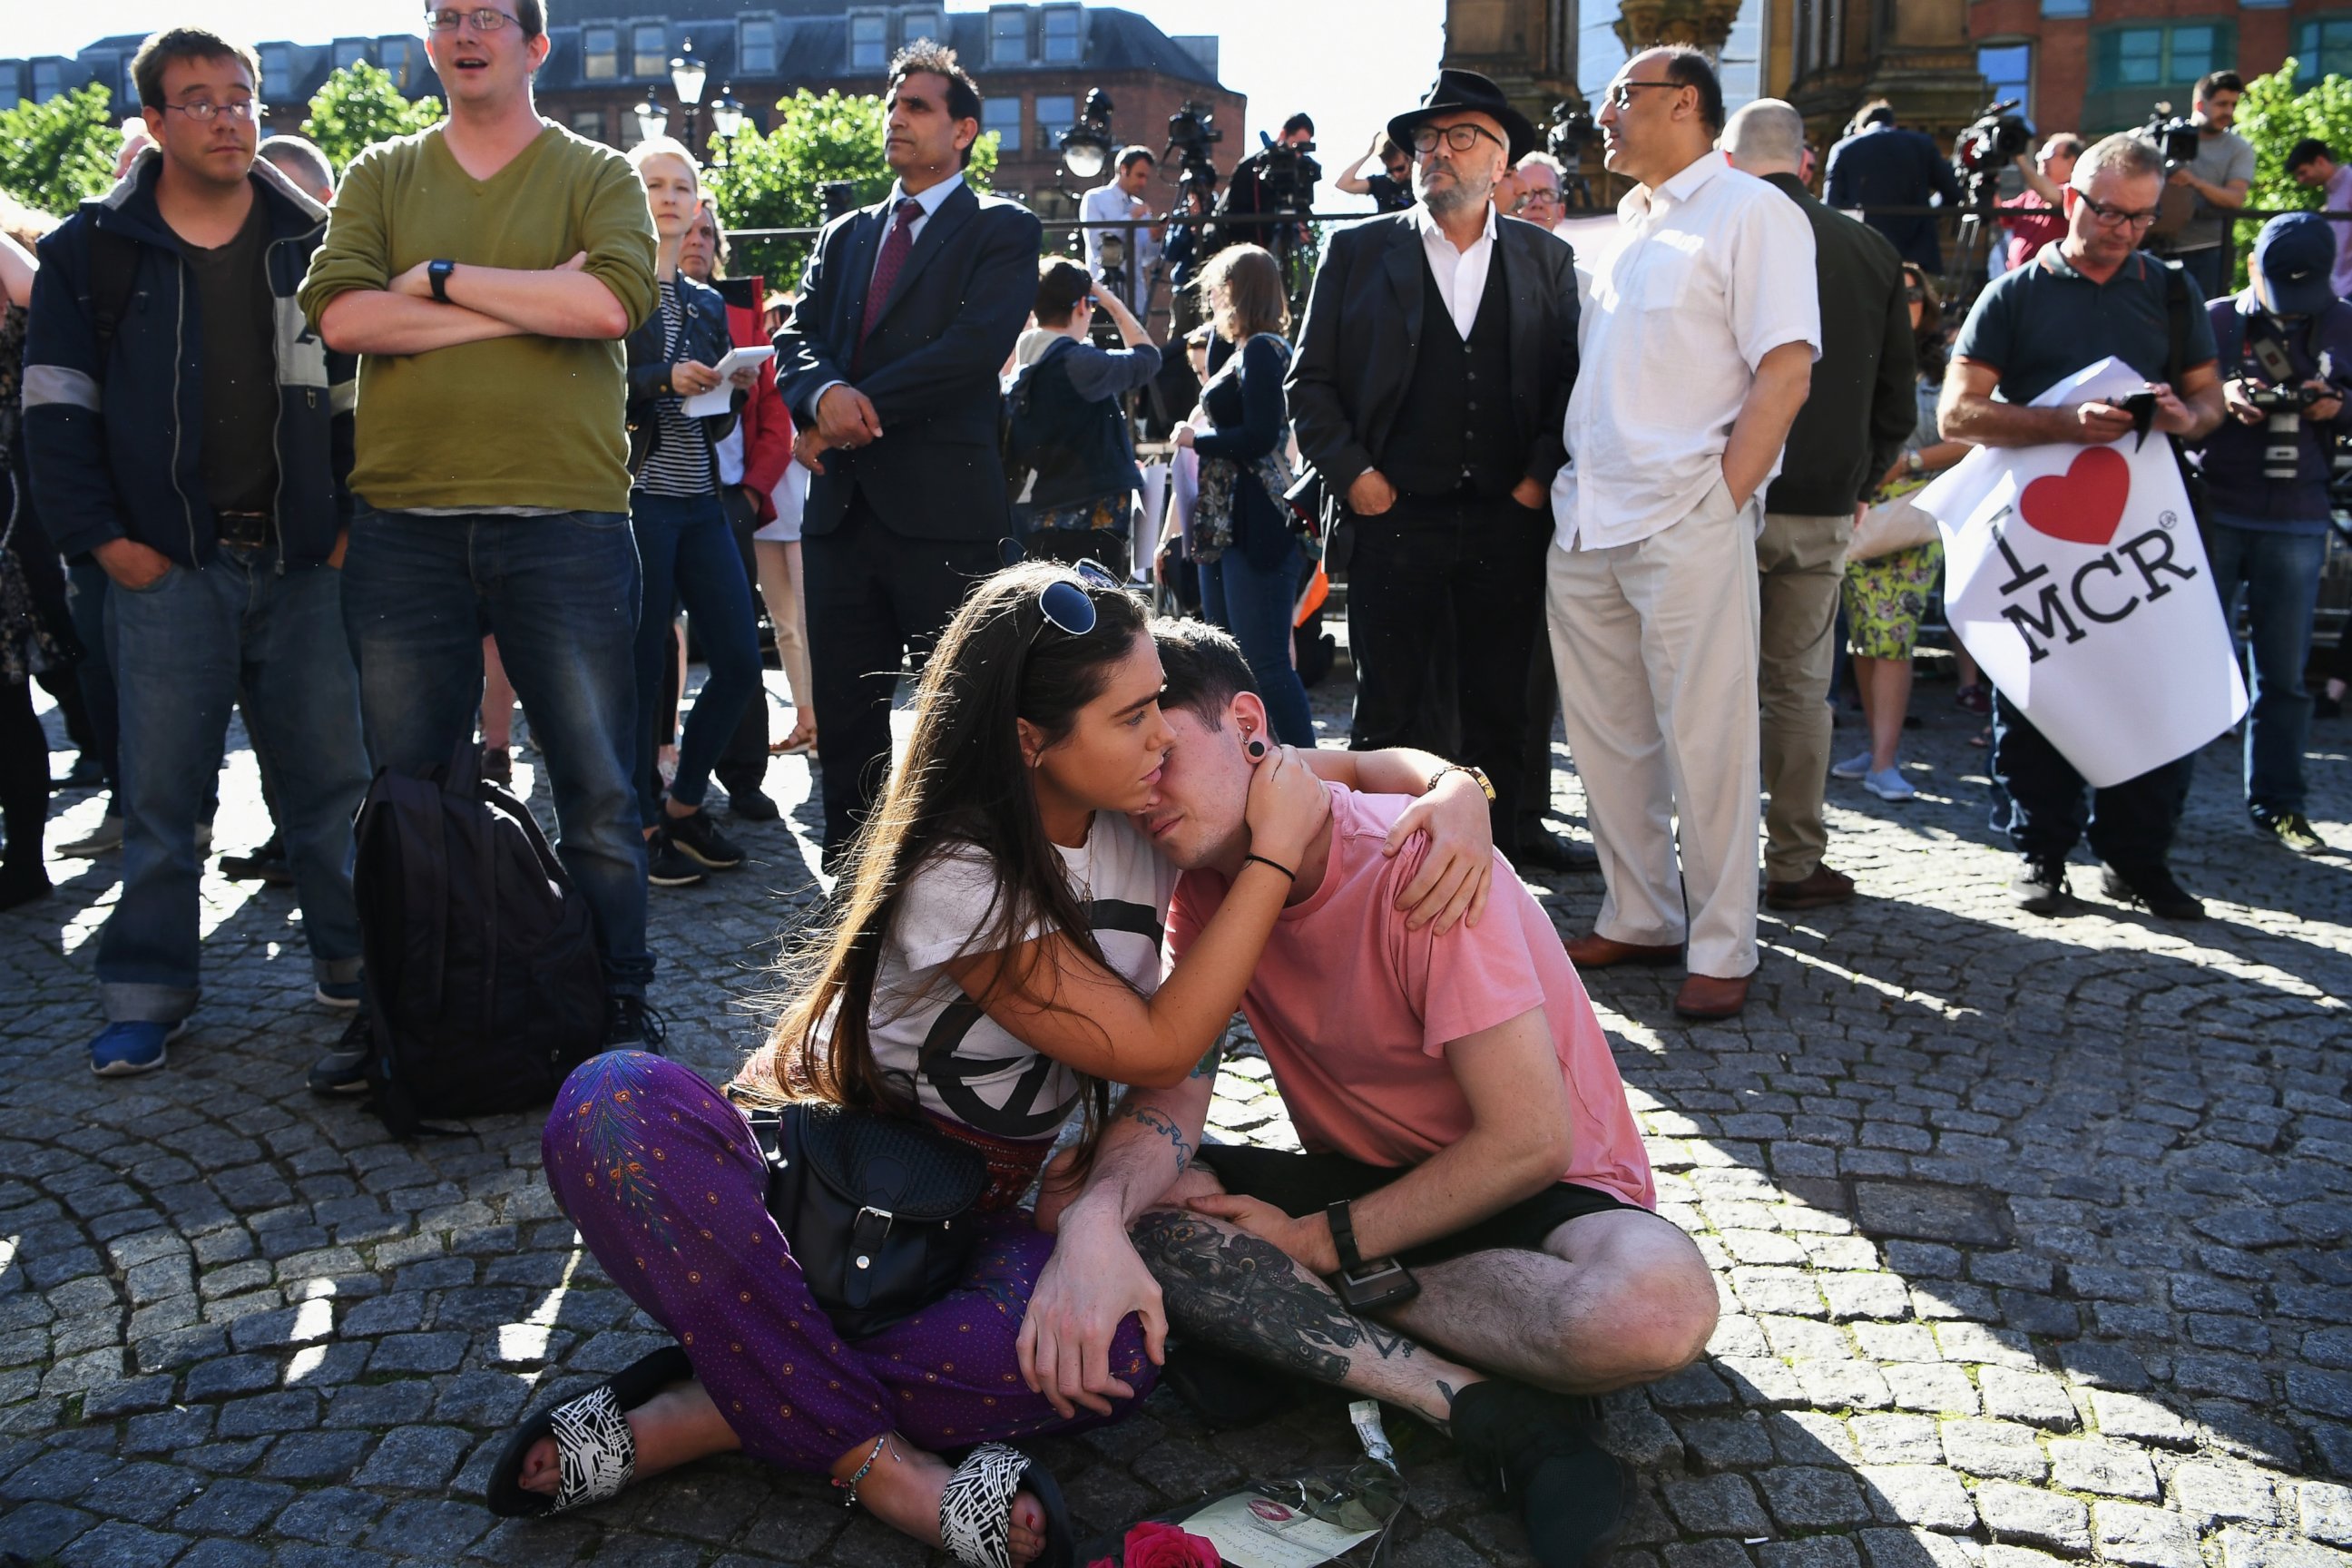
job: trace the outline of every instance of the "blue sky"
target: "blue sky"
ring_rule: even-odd
[[[1221,37],[1223,80],[1250,99],[1249,145],[1259,130],[1275,131],[1289,112],[1304,108],[1315,117],[1326,163],[1351,161],[1390,114],[1416,101],[1434,76],[1443,39],[1444,0],[1123,0],[1124,7],[1143,14],[1171,33],[1213,33]],[[227,36],[324,43],[338,34],[383,34],[414,26],[420,0],[329,0],[325,4],[289,7],[280,0],[94,0],[69,6],[9,0],[0,28],[0,58],[72,53],[98,37],[183,23],[206,24]],[[950,11],[985,10],[984,0],[946,0]],[[1154,142],[1159,129],[1121,125],[1121,131]],[[1238,139],[1229,134],[1219,160],[1229,167]],[[566,0],[553,0],[560,18]]]

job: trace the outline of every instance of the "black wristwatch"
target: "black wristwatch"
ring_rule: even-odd
[[[1361,1272],[1363,1263],[1352,1225],[1351,1200],[1342,1199],[1328,1205],[1325,1211],[1341,1272]]]
[[[427,276],[433,296],[438,302],[450,303],[446,290],[447,280],[457,264],[454,260],[445,258],[429,261],[427,268]]]
[[[1401,1305],[1417,1296],[1421,1289],[1406,1266],[1393,1257],[1363,1259],[1353,1230],[1350,1200],[1342,1200],[1328,1205],[1324,1211],[1340,1267],[1330,1281],[1343,1304],[1352,1311],[1360,1312]]]

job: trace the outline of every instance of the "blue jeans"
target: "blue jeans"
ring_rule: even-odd
[[[2244,586],[2249,612],[2249,637],[2241,658],[2249,655],[2251,705],[2244,742],[2244,789],[2248,806],[2269,813],[2302,812],[2306,803],[2303,763],[2314,706],[2303,681],[2311,649],[2317,590],[2328,542],[2323,533],[2296,534],[2242,526],[2225,514],[2216,514],[2205,532],[2205,543],[2226,616],[2232,621],[2240,586]]]
[[[94,559],[85,556],[68,563],[68,605],[75,634],[86,655],[74,669],[110,788],[119,784],[118,700],[105,638],[105,606],[111,581]]]
[[[1285,744],[1309,748],[1317,744],[1306,691],[1292,662],[1292,628],[1297,594],[1304,582],[1305,555],[1294,544],[1280,566],[1268,572],[1252,566],[1238,545],[1227,548],[1217,560],[1199,565],[1204,616],[1234,637],[1255,679],[1276,740]]]
[[[275,551],[224,548],[201,570],[174,564],[152,586],[136,592],[111,584],[105,596],[105,641],[119,695],[120,776],[115,805],[125,822],[121,896],[102,934],[96,968],[110,1021],[175,1022],[192,1011],[198,998],[200,872],[194,827],[215,787],[232,702],[245,692],[255,752],[269,770],[317,980],[349,981],[360,973],[362,945],[352,889],[352,817],[371,776],[362,740],[357,683],[343,637],[340,574],[323,565],[278,567]]]
[[[678,499],[632,491],[632,521],[643,572],[642,608],[635,646],[636,714],[635,784],[641,820],[648,824],[660,821],[662,786],[656,770],[656,728],[667,721],[666,661],[676,605],[684,604],[710,671],[685,727],[670,796],[682,805],[701,805],[711,772],[747,705],[761,693],[756,617],[740,555],[722,505],[715,495]]]
[[[630,774],[636,704],[632,658],[638,610],[639,567],[627,516],[584,511],[537,516],[479,514],[440,516],[379,510],[362,503],[352,527],[342,600],[371,750],[379,765],[413,770],[445,764],[470,740],[483,687],[482,636],[492,633],[547,762],[559,827],[558,856],[592,910],[608,987],[616,994],[642,995],[655,968],[646,950],[646,858]]]

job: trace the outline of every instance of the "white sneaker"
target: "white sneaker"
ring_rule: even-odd
[[[1870,772],[1871,753],[1866,751],[1847,760],[1834,763],[1831,770],[1831,776],[1837,779],[1852,781],[1864,779]]]
[[[1869,773],[1862,780],[1866,790],[1881,800],[1895,803],[1906,803],[1915,799],[1916,792],[1903,777],[1896,768],[1890,768]]]
[[[55,853],[67,858],[93,858],[120,848],[123,841],[124,822],[119,816],[109,814],[102,816],[97,829],[82,838],[58,845]]]

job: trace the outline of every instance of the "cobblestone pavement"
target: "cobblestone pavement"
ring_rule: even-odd
[[[2006,908],[2007,861],[1985,833],[1983,762],[1946,686],[1922,686],[1910,808],[1832,785],[1833,858],[1865,895],[1849,907],[1764,922],[1765,963],[1744,1020],[1685,1028],[1670,1013],[1672,974],[1614,971],[1591,979],[1659,1170],[1666,1214],[1696,1235],[1717,1273],[1725,1316],[1706,1360],[1664,1384],[1611,1401],[1610,1437],[1643,1478],[1621,1568],[2047,1568],[2050,1557],[2154,1568],[2341,1568],[2352,1560],[2352,1114],[2345,1098],[2352,1058],[2352,781],[2343,721],[2318,727],[2313,813],[2337,853],[2298,862],[2246,828],[2226,744],[2206,754],[2177,866],[2216,918],[2171,927],[2090,894],[2059,920]],[[75,1564],[782,1562],[916,1568],[922,1552],[829,1502],[821,1484],[736,1461],[703,1463],[557,1523],[499,1524],[478,1501],[503,1434],[524,1410],[628,1363],[654,1338],[575,1244],[539,1174],[535,1117],[487,1120],[465,1136],[401,1145],[351,1105],[313,1100],[300,1074],[339,1024],[314,1005],[289,894],[205,878],[206,999],[168,1072],[123,1083],[91,1079],[82,1048],[99,1021],[89,965],[114,890],[114,859],[52,863],[63,893],[0,923],[0,1550]],[[751,862],[691,890],[655,892],[655,937],[674,1055],[721,1076],[751,1040],[776,934],[813,894],[808,766],[787,758],[770,775],[788,820],[741,830]],[[1261,1428],[1213,1437],[1165,1391],[1119,1426],[1041,1446],[1084,1526],[1108,1529],[1251,1473],[1354,1453],[1340,1401],[1318,1395]],[[1392,1415],[1412,1494],[1399,1568],[1525,1563],[1517,1524],[1466,1487],[1436,1436]],[[1261,1059],[1228,1066],[1215,1122],[1229,1136],[1288,1139]],[[250,753],[232,752],[217,842],[239,849],[265,836]],[[1590,923],[1600,889],[1585,877],[1544,890],[1563,933]],[[90,826],[98,803],[65,795],[51,843]],[[1334,734],[1344,685],[1318,696]]]

